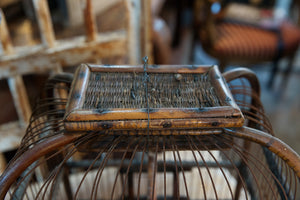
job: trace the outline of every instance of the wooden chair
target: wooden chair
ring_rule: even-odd
[[[16,155],[0,178],[0,199],[31,199],[35,198],[50,199],[161,199],[297,199],[296,192],[299,188],[300,174],[300,157],[288,146],[274,136],[271,126],[264,114],[259,97],[260,93],[259,84],[254,73],[246,69],[237,69],[221,74],[216,66],[161,66],[144,64],[137,66],[114,66],[82,65],[73,76],[69,74],[56,75],[50,78],[31,118],[26,134]],[[79,163],[76,157],[78,153],[83,154]],[[66,98],[65,93],[69,93],[69,99]]]
[[[119,56],[127,57],[128,64],[137,64],[144,54],[151,57],[151,20],[150,1],[128,0],[119,2],[125,4],[126,11],[124,16],[127,20],[126,30],[116,30],[112,32],[102,33],[98,32],[95,20],[95,15],[92,10],[92,0],[87,0],[82,3],[83,7],[82,14],[84,17],[84,25],[85,35],[68,38],[61,40],[57,40],[54,32],[47,1],[45,0],[32,0],[42,43],[32,46],[14,47],[11,40],[5,17],[1,11],[0,36],[3,51],[0,52],[0,80],[7,79],[10,91],[18,116],[18,120],[0,125],[0,152],[10,151],[17,148],[28,124],[31,113],[31,109],[23,77],[28,74],[51,74],[63,71],[65,67],[72,66],[76,66],[84,62],[94,62],[97,60]],[[5,162],[0,162],[0,174],[5,166]],[[5,159],[1,152],[0,154],[0,161]]]
[[[231,64],[246,65],[251,65],[263,62],[273,62],[270,78],[267,85],[271,87],[274,81],[274,78],[278,70],[278,64],[281,58],[288,58],[288,62],[284,72],[284,78],[283,83],[285,83],[292,69],[294,58],[300,42],[300,29],[296,26],[286,21],[279,23],[275,21],[270,22],[271,9],[267,10],[248,5],[238,4],[230,4],[226,5],[221,1],[213,1],[207,0],[203,1],[196,1],[194,14],[195,12],[197,24],[195,36],[200,41],[204,48],[209,54],[218,59],[222,72],[226,66]],[[265,23],[263,15],[267,15],[268,20],[268,24]],[[220,10],[213,12],[213,6]],[[231,13],[232,10],[235,14]]]

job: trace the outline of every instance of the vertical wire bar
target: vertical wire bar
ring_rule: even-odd
[[[202,160],[207,172],[209,176],[210,181],[212,185],[214,193],[215,193],[215,198],[218,200],[219,198],[218,199],[218,194],[216,188],[215,183],[214,183],[212,175],[206,162],[203,155],[202,155],[200,150],[197,146],[194,141],[197,137],[193,137],[193,138],[190,136],[188,136],[190,142],[191,142],[193,148],[193,152],[194,150],[197,151]]]
[[[225,152],[216,142],[215,145],[219,151],[223,153],[223,154],[226,158],[231,164],[236,172],[238,176],[237,178],[241,180],[241,183],[245,193],[245,196],[246,200],[248,200],[247,189],[246,183],[245,182],[239,170],[236,166],[236,165],[232,159]],[[237,197],[240,195],[235,195],[235,199],[239,199]],[[215,137],[215,135],[212,136],[217,140],[218,138]],[[228,147],[230,147],[229,144]]]
[[[166,192],[167,194],[166,189],[166,157],[165,153],[166,155],[165,142],[165,137],[163,137],[163,161],[164,165],[163,163],[164,171],[164,200],[166,200],[166,194],[167,196]]]
[[[33,0],[33,4],[35,11],[35,12],[39,27],[41,39],[42,39],[42,43],[48,48],[54,47],[55,43],[55,34],[54,34],[52,22],[48,5],[46,0]]]
[[[38,199],[40,195],[42,195],[42,199],[45,199],[45,194],[46,196],[47,189],[51,183],[54,179],[52,178],[55,178],[56,174],[58,171],[57,167],[54,171],[51,171],[50,175],[46,178],[43,184],[42,184],[35,197],[35,199]],[[30,172],[31,172],[37,167],[45,163],[52,158],[53,158],[72,146],[72,144],[67,144],[67,145],[55,152],[46,159],[48,160],[44,159],[43,161],[39,161],[38,159],[38,162],[34,168],[29,171]],[[74,151],[75,147],[71,147],[74,148],[70,150],[71,152]],[[60,164],[59,168],[61,168],[62,164]],[[29,175],[29,173],[27,173],[25,177]],[[19,187],[19,185],[16,186]],[[43,192],[44,189],[44,194]],[[66,156],[68,156],[67,154]],[[70,153],[69,154],[70,156]]]
[[[187,183],[186,179],[183,165],[180,155],[178,148],[175,142],[174,141],[173,139],[172,141],[172,145],[175,146],[175,149],[177,153],[178,158],[182,173],[184,182],[184,184],[186,191],[187,199],[190,199],[188,189]]]
[[[62,187],[59,187],[59,183],[57,183],[57,181],[60,182],[59,179],[60,179],[62,180],[64,175],[67,180],[67,182],[63,182],[63,184],[63,185],[66,190],[65,189],[67,199],[72,199],[72,191],[71,186],[69,180],[68,173],[67,175],[65,169],[66,171],[65,165],[68,160],[77,152],[77,147],[81,145],[83,143],[89,138],[90,138],[90,134],[85,137],[80,139],[72,146],[71,144],[65,147],[66,148],[59,153],[57,153],[57,155],[61,155],[65,152],[66,153],[63,158],[62,160],[55,170],[53,176],[53,178],[51,178],[51,184],[50,191],[48,194],[50,199],[54,199],[58,195],[57,193],[61,192]],[[50,190],[47,189],[49,185],[48,185],[45,190],[45,193]],[[46,199],[44,197],[44,195],[42,199]],[[71,147],[70,149],[68,148]],[[53,193],[54,191],[54,195]]]
[[[128,199],[133,199],[133,195],[132,188],[128,186],[130,186],[130,183],[129,183],[132,179],[132,173],[130,171],[131,166],[136,153],[141,142],[140,140],[139,140],[134,149],[131,156],[129,163],[127,167],[125,178],[125,182],[122,193],[122,199],[126,198],[125,197],[125,193],[126,185],[128,188]]]
[[[197,167],[199,174],[202,186],[203,193],[204,197],[205,200],[207,200],[207,198],[206,193],[205,186],[203,178],[200,167],[198,160],[195,153],[196,150],[192,147],[190,140],[190,137],[188,136],[184,136],[186,137],[190,148],[193,155],[195,161],[197,165]]]
[[[224,144],[226,144],[229,146],[231,146],[234,151],[246,165],[249,170],[249,171],[252,176],[257,187],[259,187],[259,180],[256,172],[260,173],[262,178],[266,180],[266,182],[271,189],[274,196],[276,196],[274,190],[271,186],[270,184],[270,180],[266,177],[265,173],[263,173],[261,168],[259,168],[259,166],[268,171],[271,175],[274,181],[275,181],[280,185],[280,189],[284,192],[284,189],[276,177],[270,169],[262,161],[257,158],[257,155],[253,155],[250,150],[245,150],[243,146],[236,143],[233,146],[229,138],[224,137]],[[263,195],[261,191],[261,189],[259,189],[259,199],[263,199]],[[288,199],[284,193],[284,199]],[[252,164],[253,168],[249,165]],[[252,195],[251,191],[249,191],[251,195]]]
[[[84,14],[84,18],[86,33],[86,40],[87,42],[94,41],[97,39],[97,27],[95,22],[95,18],[92,7],[92,1],[90,0],[85,0]]]
[[[199,144],[202,144],[200,145],[204,147],[204,148],[209,154],[213,159],[217,165],[221,172],[224,178],[230,192],[231,198],[234,199],[234,197],[230,184],[230,182],[229,182],[227,177],[221,165],[213,154],[205,144],[197,137],[196,139],[197,139]],[[241,184],[240,188],[242,186]],[[213,140],[212,143],[214,142]]]
[[[173,182],[173,197],[175,200],[175,198],[179,200],[180,198],[180,185],[178,168],[176,156],[174,148],[173,140],[174,136],[170,137],[172,152],[174,160],[175,168],[175,172],[173,172],[174,179]]]
[[[2,9],[0,9],[0,38],[3,50],[4,50],[4,54],[9,55],[14,53],[14,50],[11,39],[7,25],[5,17],[3,13]]]
[[[141,161],[138,177],[138,181],[137,186],[138,184],[137,193],[137,200],[141,199],[140,198],[140,192],[141,182],[141,178],[143,167],[143,165],[145,153],[147,149],[146,146],[147,148],[147,144],[148,140],[144,142],[144,145],[142,153]]]
[[[81,187],[83,183],[87,178],[88,174],[92,169],[92,168],[95,164],[99,158],[101,158],[102,155],[104,151],[109,145],[107,144],[97,155],[86,170],[85,171],[85,172],[78,185],[74,195],[73,199],[77,199],[78,197],[79,192]],[[101,165],[103,164],[104,160],[104,158],[101,163]],[[97,173],[95,178],[96,179],[97,177]],[[92,138],[93,137],[89,138],[92,139]],[[91,199],[93,198],[91,197],[90,197]],[[113,146],[112,144],[111,146]]]
[[[111,145],[112,146],[107,146],[108,148],[107,152],[101,164],[98,169],[93,185],[93,189],[92,190],[90,199],[92,199],[94,195],[94,199],[96,199],[97,195],[97,189],[99,184],[101,180],[100,181],[103,172],[109,160],[118,144],[120,143],[122,138],[118,137],[120,138],[115,139]],[[117,177],[116,178],[117,180]]]
[[[153,180],[153,186],[152,195],[152,199],[155,200],[157,199],[156,186],[156,181],[157,165],[158,150],[159,146],[159,140],[160,139],[156,138],[157,142],[156,140],[156,147],[155,154],[154,165]]]
[[[123,154],[120,165],[119,164],[119,168],[115,178],[113,186],[111,195],[111,199],[115,198],[114,197],[114,194],[118,178],[119,174],[120,176],[121,169],[126,158],[126,155],[129,151],[130,153],[130,148],[135,141],[136,140],[130,140],[129,138],[129,142],[127,146],[125,151],[123,151]]]
[[[147,199],[151,200],[156,199],[155,196],[155,190],[154,175],[153,175],[155,171],[155,159],[153,154],[149,153],[148,156],[148,166],[147,170],[148,174],[148,197]]]

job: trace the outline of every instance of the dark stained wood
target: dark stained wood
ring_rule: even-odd
[[[149,115],[150,119],[167,119],[169,118],[178,119],[187,118],[185,119],[194,118],[212,118],[228,116],[229,117],[241,117],[239,109],[233,109],[229,106],[221,106],[219,107],[197,108],[169,108],[151,109]],[[66,116],[65,120],[70,121],[90,121],[101,120],[99,121],[106,120],[129,120],[148,119],[148,112],[144,109],[125,109],[121,108],[119,109],[95,110],[78,110],[73,112],[70,115]]]
[[[91,0],[85,0],[84,17],[86,31],[86,35],[87,39],[88,42],[93,41],[97,39],[97,29],[95,21],[95,16],[93,15],[92,2]]]
[[[8,190],[10,186],[21,174],[21,173],[35,161],[48,153],[58,149],[70,143],[80,136],[81,135],[77,135],[63,134],[62,135],[58,135],[48,139],[34,146],[34,147],[27,151],[20,157],[16,160],[6,169],[5,173],[1,175],[0,180],[0,199],[4,199],[5,195]]]
[[[68,105],[64,119],[65,123],[65,128],[69,131],[73,131],[77,129],[84,130],[101,130],[109,128],[116,129],[128,129],[132,128],[139,129],[145,129],[148,125],[148,116],[150,120],[149,129],[170,128],[182,128],[217,127],[239,127],[243,125],[244,119],[239,109],[230,93],[228,88],[216,66],[177,66],[161,65],[157,66],[151,65],[147,68],[147,72],[152,73],[195,73],[199,74],[204,73],[208,73],[209,79],[219,98],[221,106],[198,108],[168,108],[152,109],[148,110],[146,107],[141,109],[134,109],[120,108],[99,110],[95,109],[84,109],[83,104],[85,100],[86,90],[89,83],[89,74],[96,72],[103,72],[120,73],[129,72],[133,73],[138,72],[144,72],[144,66],[125,66],[82,65],[77,71],[74,79],[72,89],[70,93],[70,101]]]
[[[76,80],[76,83],[73,83],[73,87],[71,89],[69,97],[69,101],[68,105],[66,109],[66,113],[73,112],[73,110],[78,108],[82,107],[86,88],[88,83],[88,80],[90,72],[89,68],[85,64],[81,64],[83,65],[80,65],[74,76],[74,80],[72,81]]]
[[[259,97],[260,95],[260,88],[258,79],[255,73],[251,70],[244,68],[235,68],[235,69],[225,72],[222,74],[227,83],[235,79],[242,78],[246,78],[249,82],[250,83],[252,88]]]
[[[189,65],[148,65],[147,72],[150,73],[204,73],[209,71],[210,67],[213,67],[210,65],[205,66]],[[136,72],[136,73],[140,72],[144,72],[144,66],[142,65],[134,65],[136,66],[128,65],[112,65],[114,66],[108,65],[95,65],[89,64],[91,72]]]
[[[182,129],[205,128],[215,128],[234,127],[238,127],[244,122],[244,118],[228,118],[224,120],[224,118],[197,118],[191,119],[154,119],[150,120],[149,124],[149,128],[152,130],[178,129]],[[65,121],[64,125],[67,131],[85,131],[94,130],[92,131],[101,130],[129,130],[133,129],[134,130],[141,129],[146,130],[148,126],[148,120],[116,120],[114,121],[82,121],[72,122]]]
[[[224,129],[226,133],[227,133],[236,137],[244,138],[245,139],[255,142],[264,146],[284,160],[291,168],[296,173],[299,178],[300,176],[300,156],[289,146],[282,141],[275,137],[269,134],[259,130],[247,127],[243,127],[239,128],[229,129]]]

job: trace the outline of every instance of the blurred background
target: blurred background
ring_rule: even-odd
[[[23,135],[36,99],[48,76],[62,71],[71,72],[81,63],[91,63],[115,65],[122,64],[142,64],[142,56],[148,56],[151,64],[167,64],[218,65],[223,72],[238,67],[247,67],[255,71],[260,81],[262,90],[261,96],[263,104],[275,131],[276,136],[283,140],[300,153],[300,53],[298,49],[300,41],[300,3],[296,0],[194,0],[187,1],[181,0],[155,0],[149,1],[131,0],[0,0],[1,15],[0,36],[1,40],[0,57],[0,164],[2,169],[14,154]]]

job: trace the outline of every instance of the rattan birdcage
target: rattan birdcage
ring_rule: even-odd
[[[274,136],[271,125],[265,116],[259,97],[260,93],[257,79],[253,72],[246,69],[238,69],[221,74],[216,66],[158,66],[145,64],[140,66],[113,66],[81,65],[74,76],[67,74],[55,75],[49,79],[32,115],[26,134],[17,153],[0,179],[0,198],[11,199],[296,199],[299,188],[300,164],[299,156],[288,146]]]

